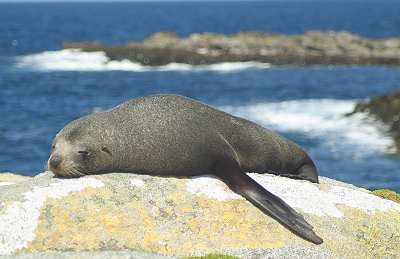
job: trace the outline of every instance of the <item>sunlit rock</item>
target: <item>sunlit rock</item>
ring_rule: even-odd
[[[316,233],[324,239],[324,244],[318,245],[308,242],[295,235],[240,196],[234,193],[220,180],[211,176],[189,178],[159,177],[122,173],[114,173],[70,179],[55,178],[50,171],[26,181],[10,185],[0,186],[0,255],[24,253],[79,251],[94,252],[113,250],[138,251],[170,256],[183,257],[213,253],[223,253],[245,258],[393,258],[400,254],[400,204],[374,196],[369,191],[322,177],[319,185],[270,175],[248,174],[268,190],[280,197],[301,214],[313,226]]]

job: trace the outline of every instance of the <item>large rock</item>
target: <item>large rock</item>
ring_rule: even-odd
[[[398,153],[400,153],[400,92],[395,92],[393,93],[388,93],[382,96],[372,98],[368,103],[358,103],[355,108],[353,112],[349,115],[356,113],[362,112],[366,113],[374,118],[379,121],[385,124],[389,127],[388,133],[394,137],[395,143],[396,148]]]
[[[374,196],[366,190],[321,177],[321,185],[269,175],[249,174],[260,184],[283,199],[305,217],[315,228],[316,233],[324,239],[324,244],[315,245],[300,238],[266,215],[240,196],[234,193],[221,181],[210,176],[190,178],[160,177],[122,173],[95,175],[72,179],[55,178],[51,172],[46,172],[30,180],[0,187],[0,255],[23,253],[79,251],[93,252],[122,250],[148,252],[171,256],[182,257],[212,253],[224,253],[246,258],[400,258],[400,204]]]
[[[87,258],[94,259],[173,259],[173,258],[160,255],[144,253],[132,251],[103,251],[101,252],[64,252],[48,253],[44,252],[38,253],[29,253],[17,254],[1,256],[2,259],[89,259]]]
[[[31,177],[19,175],[17,174],[13,174],[9,172],[3,172],[5,173],[0,173],[0,186],[3,185],[7,185],[12,184],[16,182],[26,181],[27,180],[31,179]]]
[[[131,42],[125,45],[106,45],[98,43],[65,43],[62,48],[77,48],[87,52],[98,51],[104,51],[110,60],[121,60],[125,59],[146,65],[159,66],[174,62],[196,65],[202,65],[226,62],[240,62],[255,61],[277,65],[292,65],[299,66],[322,65],[383,65],[400,66],[400,39],[396,38],[380,40],[362,38],[344,31],[340,32],[315,32],[311,31],[299,36],[288,36],[277,34],[270,34],[262,32],[255,32],[241,33],[231,36],[207,33],[201,34],[193,34],[186,38],[180,38],[173,32],[162,32],[153,34],[142,42]]]

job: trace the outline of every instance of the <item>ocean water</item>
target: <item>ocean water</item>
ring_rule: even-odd
[[[361,114],[345,117],[361,101],[367,101],[372,97],[399,90],[400,68],[351,66],[347,67],[327,67],[319,66],[307,68],[285,67],[275,67],[255,62],[239,63],[227,63],[198,67],[181,64],[171,64],[160,67],[146,67],[126,61],[109,61],[103,53],[84,53],[77,50],[61,50],[62,42],[95,41],[110,44],[124,44],[130,41],[141,41],[153,33],[166,30],[175,31],[179,37],[186,37],[193,33],[213,32],[229,35],[247,31],[261,31],[292,35],[301,34],[308,30],[337,31],[345,30],[358,35],[375,39],[395,37],[400,37],[400,7],[398,2],[386,0],[341,1],[327,0],[314,0],[276,1],[169,2],[91,3],[0,3],[0,172],[9,172],[31,176],[41,173],[48,158],[52,140],[61,128],[73,120],[85,115],[105,110],[131,99],[158,93],[171,93],[180,94],[206,103],[235,115],[254,121],[301,145],[313,159],[321,175],[357,185],[372,190],[385,188],[400,192],[400,160],[390,147],[394,141],[385,132],[386,126]]]

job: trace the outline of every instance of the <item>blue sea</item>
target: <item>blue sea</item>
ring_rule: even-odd
[[[365,37],[377,39],[400,37],[400,7],[398,1],[384,0],[281,0],[270,1],[164,2],[54,3],[0,3],[0,172],[10,172],[23,175],[34,176],[42,172],[49,155],[52,140],[62,127],[82,116],[111,108],[127,100],[158,93],[172,93],[187,96],[228,112],[256,122],[301,145],[313,159],[321,175],[373,190],[385,188],[400,192],[400,160],[390,147],[394,141],[385,132],[386,126],[361,114],[345,117],[347,113],[352,112],[357,103],[389,92],[398,91],[400,87],[400,68],[351,66],[347,67],[318,66],[306,68],[272,66],[253,62],[243,63],[227,63],[198,67],[180,64],[172,64],[161,67],[146,67],[126,61],[109,62],[104,53],[84,53],[77,50],[61,50],[63,42],[99,42],[109,44],[124,44],[130,41],[141,41],[157,31],[175,31],[179,37],[187,37],[191,34],[208,32],[228,35],[251,31],[298,35],[310,30],[339,32],[343,30]]]

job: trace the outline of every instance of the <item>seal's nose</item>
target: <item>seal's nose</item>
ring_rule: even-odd
[[[54,168],[56,169],[59,165],[60,161],[58,157],[51,157],[49,161],[50,167]]]

